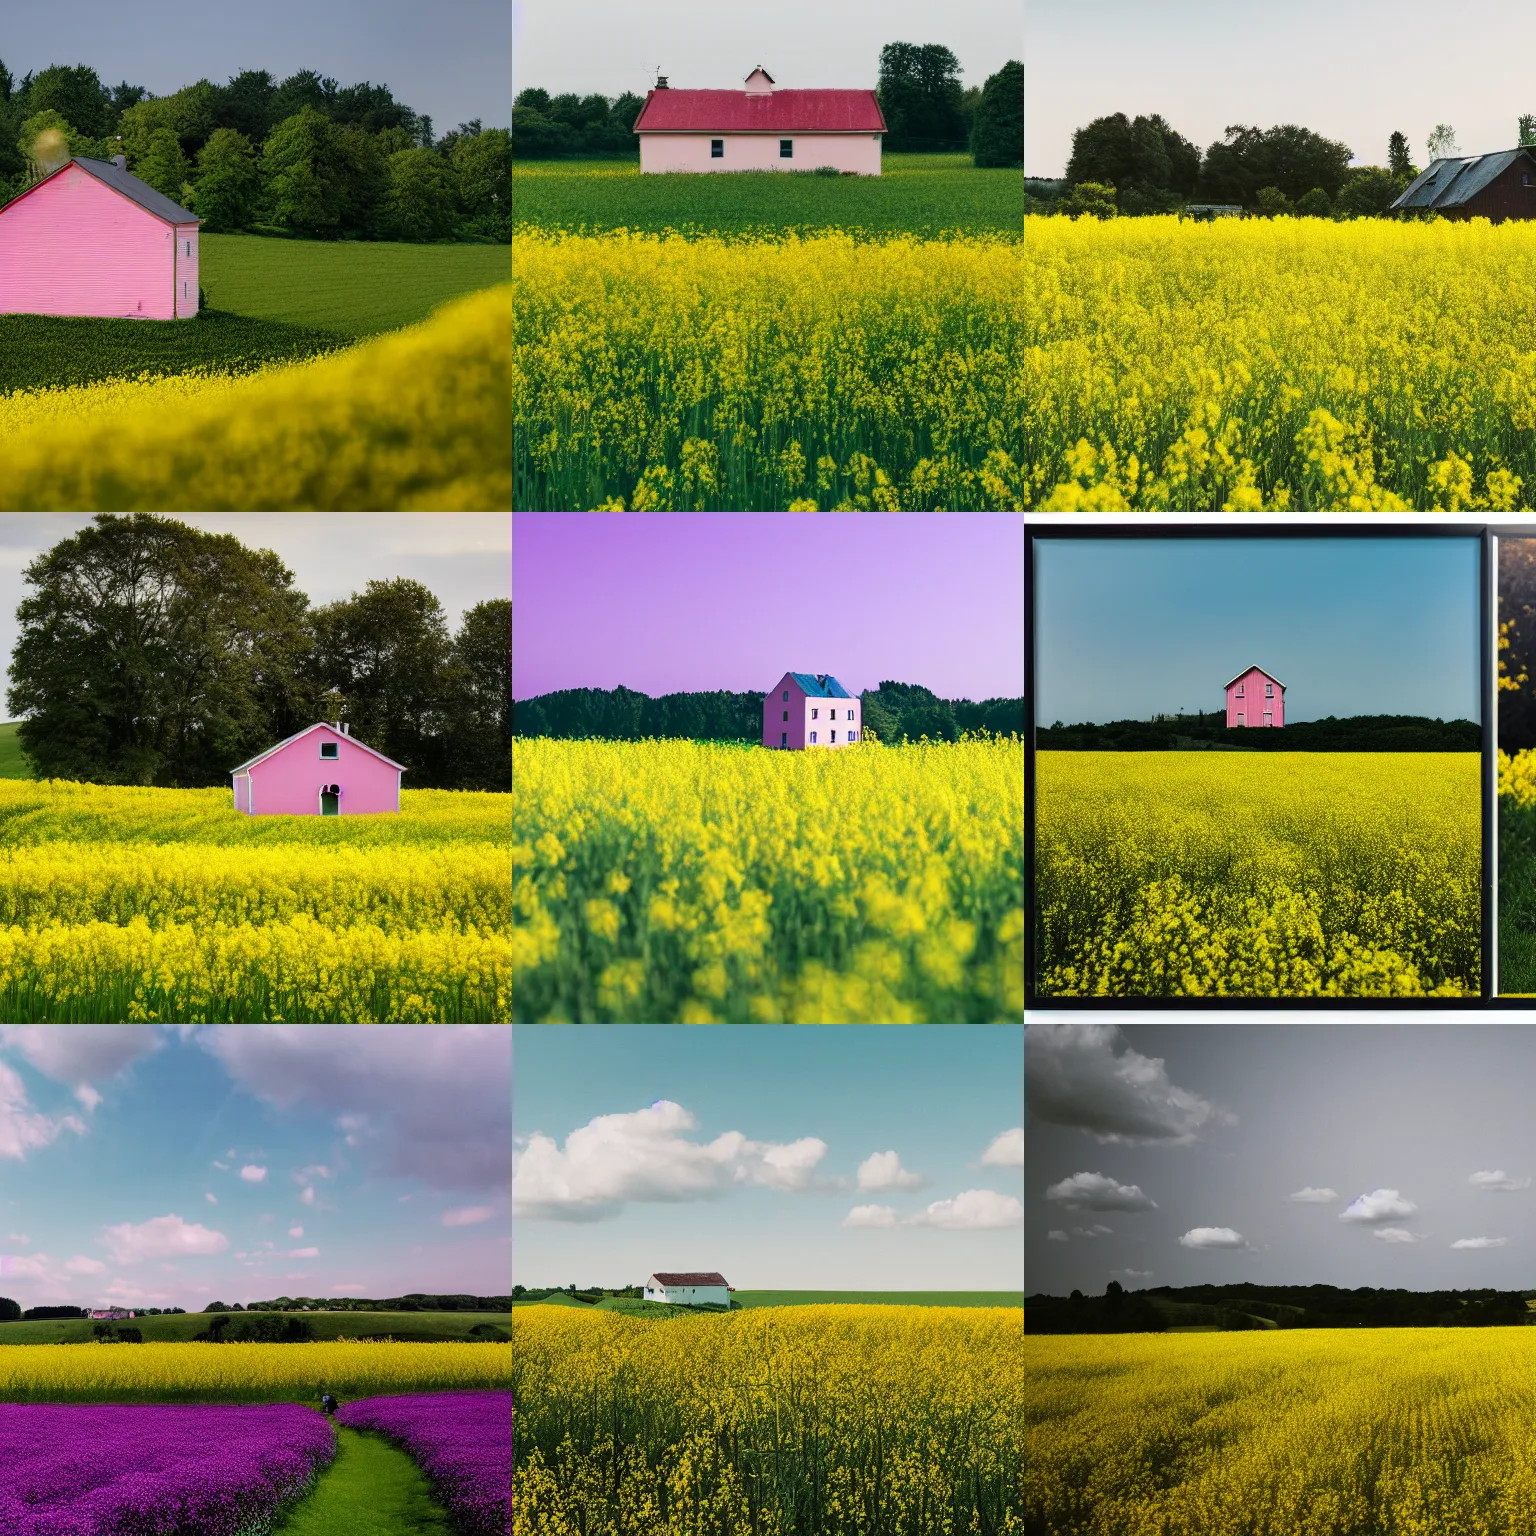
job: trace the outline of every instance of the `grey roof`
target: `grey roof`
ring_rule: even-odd
[[[717,1272],[656,1272],[650,1277],[666,1286],[702,1286],[706,1285],[727,1286],[726,1280]]]
[[[1391,209],[1461,207],[1522,157],[1536,161],[1523,146],[1511,150],[1474,156],[1441,158],[1436,160],[1411,183],[1392,205]]]
[[[173,224],[191,224],[200,222],[197,215],[183,208],[139,178],[110,162],[76,156],[72,161],[93,176],[163,220]]]
[[[793,672],[791,676],[795,681],[809,696],[818,697],[851,698],[836,678],[830,675],[817,675]]]
[[[1283,692],[1286,686],[1276,677],[1256,665],[1246,667],[1223,685],[1225,689],[1248,675],[1248,673],[1256,671],[1281,687]]]
[[[266,749],[230,771],[231,776],[237,775],[313,731],[323,728],[335,729],[330,722],[321,721],[311,725]],[[346,735],[341,738],[349,741],[402,772],[410,770],[350,735]]]

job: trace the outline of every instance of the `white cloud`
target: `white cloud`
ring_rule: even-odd
[[[268,1169],[263,1166],[248,1164],[242,1167],[240,1171],[240,1178],[246,1182],[255,1183],[261,1183],[266,1180]]]
[[[1023,1204],[1013,1197],[988,1190],[966,1190],[951,1199],[933,1202],[924,1210],[909,1218],[908,1224],[952,1230],[975,1230],[996,1229],[1023,1225]]]
[[[1469,1176],[1468,1182],[1476,1188],[1491,1192],[1515,1192],[1525,1190],[1531,1186],[1531,1177],[1519,1178],[1509,1176],[1501,1169],[1497,1170],[1476,1172]]]
[[[78,1134],[85,1134],[86,1126],[77,1116],[52,1117],[34,1112],[19,1074],[7,1064],[0,1060],[0,1156],[23,1160],[30,1151],[47,1146],[66,1129]]]
[[[219,1203],[216,1196],[209,1192],[205,1192],[205,1200],[209,1203],[216,1205]]]
[[[1069,1241],[1068,1235],[1064,1230],[1056,1229],[1052,1229],[1047,1232],[1047,1239],[1053,1241],[1065,1242]]]
[[[1505,1247],[1508,1243],[1508,1239],[1504,1237],[1474,1237],[1454,1240],[1449,1246],[1454,1250],[1479,1250]]]
[[[222,1171],[228,1171],[228,1165],[222,1161],[214,1160],[212,1166],[221,1170]]]
[[[902,1169],[898,1154],[892,1150],[872,1154],[860,1164],[857,1173],[858,1189],[871,1192],[893,1189],[920,1189],[926,1181],[921,1176]]]
[[[304,1228],[300,1225],[296,1224],[288,1229],[288,1235],[292,1238],[298,1239],[303,1237],[304,1233]]]
[[[1336,1191],[1329,1188],[1316,1188],[1308,1186],[1287,1196],[1288,1201],[1299,1203],[1334,1203],[1340,1198]]]
[[[106,1265],[100,1261],[83,1255],[77,1255],[72,1257],[65,1263],[64,1268],[66,1272],[72,1275],[94,1275],[104,1273],[106,1269]]]
[[[102,1101],[102,1095],[88,1083],[82,1083],[75,1088],[75,1095],[78,1101],[86,1108],[88,1112],[92,1112]]]
[[[311,1185],[304,1188],[300,1196],[300,1203],[310,1206],[314,1206],[316,1202],[315,1190]]]
[[[1138,1186],[1121,1184],[1111,1177],[1095,1172],[1079,1172],[1046,1188],[1046,1199],[1063,1203],[1070,1209],[1104,1211],[1143,1211],[1157,1208],[1155,1204]]]
[[[1084,1129],[1103,1142],[1188,1144],[1208,1125],[1235,1124],[1235,1117],[1198,1095],[1170,1083],[1163,1059],[1146,1057],[1127,1047],[1116,1055],[1117,1029],[1107,1024],[1035,1025],[1026,1026],[1026,1091],[1028,1110],[1039,1120]]]
[[[1413,1244],[1427,1240],[1424,1235],[1410,1232],[1405,1229],[1396,1227],[1384,1227],[1373,1230],[1373,1237],[1392,1244]]]
[[[8,1234],[8,1240],[24,1246],[29,1244],[31,1240],[28,1234],[12,1232]]]
[[[213,1026],[198,1033],[199,1044],[219,1059],[236,1082],[280,1109],[311,1108],[333,1116],[365,1117],[368,1154],[387,1176],[419,1179],[435,1190],[505,1189],[510,1174],[511,1030],[495,1025],[467,1025],[429,1032],[413,1025],[379,1025],[362,1031],[347,1025],[269,1025],[255,1031],[241,1026]]]
[[[490,1219],[495,1213],[495,1207],[487,1206],[477,1206],[450,1210],[442,1216],[442,1225],[446,1227],[458,1227],[476,1224]]]
[[[319,1253],[318,1247],[305,1247],[288,1250],[286,1256],[292,1258],[316,1258]]]
[[[1073,1227],[1072,1235],[1080,1238],[1091,1239],[1106,1235],[1112,1235],[1112,1229],[1102,1224],[1095,1224],[1090,1228]]]
[[[1023,1128],[1021,1126],[1003,1132],[996,1136],[982,1154],[980,1161],[982,1165],[991,1165],[1022,1168],[1024,1164],[1024,1149]]]
[[[870,1204],[854,1206],[840,1224],[846,1228],[884,1229],[895,1228],[898,1224],[897,1210],[887,1205]]]
[[[614,1217],[625,1204],[635,1202],[667,1203],[716,1198],[733,1185],[757,1184],[788,1193],[836,1187],[835,1182],[817,1179],[813,1171],[828,1149],[819,1138],[808,1137],[786,1144],[756,1142],[737,1131],[726,1131],[707,1144],[692,1140],[683,1133],[696,1129],[695,1116],[673,1101],[659,1100],[644,1110],[600,1116],[568,1134],[563,1150],[551,1136],[536,1132],[512,1152],[514,1215],[526,1218],[590,1221]]]
[[[1352,1223],[1375,1224],[1403,1218],[1416,1214],[1417,1206],[1402,1196],[1397,1190],[1383,1188],[1356,1197],[1339,1216],[1339,1220]]]
[[[1154,1272],[1147,1270],[1140,1270],[1131,1268],[1127,1268],[1120,1271],[1122,1273],[1131,1278],[1145,1280],[1153,1277]]]
[[[126,1223],[106,1228],[102,1238],[116,1264],[129,1264],[148,1260],[222,1253],[228,1248],[228,1239],[224,1234],[184,1220],[178,1215],[168,1214],[137,1225]]]
[[[49,1025],[12,1025],[0,1027],[0,1045],[16,1050],[37,1070],[56,1082],[74,1084],[112,1077],[136,1060],[160,1049],[164,1042],[158,1030],[142,1025],[97,1024],[60,1027]]]
[[[1242,1235],[1230,1227],[1199,1227],[1187,1231],[1179,1240],[1181,1245],[1198,1250],[1249,1250],[1250,1246]]]
[[[333,1171],[329,1166],[320,1164],[312,1164],[300,1169],[294,1170],[292,1176],[295,1182],[302,1186],[308,1185],[318,1180],[333,1178]]]

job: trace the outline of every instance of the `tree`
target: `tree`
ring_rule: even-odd
[[[84,65],[69,67],[53,65],[39,72],[31,82],[28,110],[33,113],[53,110],[69,121],[82,135],[93,138],[108,132],[111,98],[94,70]]]
[[[1520,115],[1518,122],[1518,144],[1523,147],[1536,146],[1536,115],[1530,114]]]
[[[1431,162],[1442,158],[1453,157],[1459,154],[1454,128],[1448,124],[1437,124],[1430,134],[1426,142],[1427,153]]]
[[[1208,147],[1199,180],[1202,194],[1209,201],[1256,206],[1261,188],[1274,187],[1293,203],[1314,187],[1320,187],[1331,199],[1335,197],[1347,176],[1353,152],[1347,146],[1290,123],[1265,130],[1236,124],[1227,128],[1224,140]]]
[[[511,142],[508,130],[494,129],[471,136],[459,137],[452,146],[449,157],[457,180],[457,200],[463,212],[463,231],[506,242],[511,239]]]
[[[206,1305],[203,1310],[204,1314],[217,1313],[223,1313],[229,1310],[225,1304],[220,1301],[213,1301]]]
[[[1334,206],[1336,213],[1350,217],[1374,217],[1384,215],[1407,185],[1409,178],[1380,167],[1355,167],[1338,194]]]
[[[1005,168],[1023,165],[1023,109],[1024,71],[1021,61],[1010,61],[986,81],[974,109],[970,141],[974,165],[979,168]]]
[[[16,147],[24,158],[28,182],[34,182],[66,163],[75,151],[79,136],[68,122],[56,110],[48,109],[29,116],[21,125]]]
[[[377,138],[355,123],[330,124],[326,136],[326,168],[335,201],[338,232],[366,238],[377,237],[386,219],[390,180],[385,160]]]
[[[11,1321],[20,1320],[21,1310],[18,1303],[9,1297],[0,1297],[0,1321]]]
[[[232,128],[222,127],[215,130],[198,156],[198,172],[190,204],[210,232],[233,232],[247,228],[252,220],[259,191],[259,174],[253,145],[243,134]]]
[[[262,204],[267,221],[299,234],[317,237],[333,237],[339,226],[338,198],[330,164],[329,123],[319,110],[307,105],[278,124],[267,137],[261,156]]]
[[[1116,204],[1116,190],[1114,186],[1090,181],[1085,181],[1071,187],[1055,201],[1054,208],[1056,212],[1071,217],[1087,215],[1102,219],[1116,218],[1118,210]]]
[[[148,98],[150,94],[145,87],[131,85],[122,80],[118,85],[112,88],[109,94],[106,132],[114,134],[118,131],[122,115],[127,110]]]
[[[455,181],[452,165],[434,150],[415,148],[392,153],[387,163],[388,186],[386,224],[390,237],[397,240],[422,242],[444,239],[452,232],[455,220]]]
[[[176,203],[182,199],[191,174],[191,166],[174,131],[167,126],[154,131],[141,157],[134,164],[133,173]]]
[[[298,113],[305,108],[310,108],[329,118],[338,91],[337,82],[329,77],[320,77],[312,70],[302,70],[282,81],[275,91],[271,105],[273,124],[279,123]]]
[[[277,119],[273,113],[277,87],[269,71],[246,70],[232,77],[226,85],[215,89],[212,104],[213,117],[217,126],[238,132],[253,146],[259,148]]]
[[[23,573],[31,590],[16,610],[20,633],[12,658],[8,705],[21,720],[19,742],[40,776],[108,783],[189,787],[228,783],[228,766],[269,744],[292,700],[307,638],[302,619],[307,602],[274,554],[246,549],[231,535],[215,535],[151,514],[100,514],[90,527],[55,544]]]
[[[568,124],[553,120],[533,106],[513,106],[511,135],[514,155],[527,159],[563,158],[575,152],[578,138]]]
[[[1193,193],[1200,169],[1199,151],[1157,114],[1129,119],[1121,113],[1097,119],[1073,134],[1073,149],[1065,177],[1070,186],[1090,182],[1117,188],[1122,212],[1148,212],[1168,210]]]
[[[1389,138],[1388,155],[1388,169],[1393,176],[1412,179],[1416,173],[1411,163],[1408,142],[1405,135],[1399,131],[1394,131]]]
[[[476,605],[466,612],[453,642],[452,660],[455,682],[455,706],[450,731],[455,774],[453,788],[506,791],[509,787],[511,736],[511,599],[492,599]]]
[[[182,153],[190,161],[198,155],[217,126],[215,111],[219,90],[209,81],[201,80],[166,97],[141,100],[122,111],[117,127],[131,169],[151,153],[151,146],[160,133],[168,130],[176,137]]]
[[[1295,211],[1298,216],[1305,217],[1327,218],[1331,216],[1333,207],[1327,193],[1320,188],[1313,188],[1296,201]]]
[[[959,61],[950,49],[939,44],[917,45],[901,42],[884,45],[880,53],[877,96],[888,124],[884,147],[891,152],[960,149],[965,147],[966,137],[961,111],[962,89],[959,76]]]

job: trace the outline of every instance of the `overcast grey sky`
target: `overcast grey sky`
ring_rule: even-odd
[[[1111,1277],[1130,1287],[1241,1281],[1425,1289],[1487,1286],[1511,1289],[1535,1285],[1536,1122],[1530,1111],[1530,1085],[1536,1078],[1536,1031],[1522,1026],[1408,1024],[1030,1025],[1026,1042],[1026,1290],[1101,1293]]]
[[[441,599],[451,628],[456,628],[465,610],[486,599],[510,598],[510,517],[501,513],[181,513],[176,520],[216,533],[232,533],[250,547],[272,549],[293,573],[296,585],[318,606],[362,590],[369,580],[407,576],[423,583]],[[22,574],[31,561],[61,540],[90,525],[92,518],[85,514],[0,513],[0,656],[6,667],[17,636],[16,608],[28,590]],[[10,718],[1,705],[0,718]]]
[[[171,0],[74,0],[68,5],[5,3],[0,55],[16,79],[54,64],[88,64],[111,86],[124,79],[164,96],[204,77],[221,84],[244,69],[268,70],[279,80],[306,67],[348,86],[365,80],[389,85],[397,99],[432,117],[437,135],[477,116],[487,127],[507,125],[510,119],[509,61],[510,29],[506,0],[260,0],[205,0],[190,6]]]
[[[1525,47],[1500,45],[1522,13],[1505,0],[1460,0],[1453,6],[1422,0],[1291,0],[1283,6],[1254,0],[1096,0],[1030,0],[1027,31],[1026,170],[1032,176],[1060,176],[1069,156],[1072,130],[1111,112],[1158,113],[1202,148],[1219,139],[1228,124],[1298,123],[1351,146],[1359,163],[1385,164],[1387,140],[1394,128],[1407,134],[1416,164],[1425,165],[1425,137],[1437,123],[1450,122],[1465,153],[1492,151],[1515,145],[1518,115],[1536,111],[1536,89]]]
[[[557,92],[645,95],[659,67],[673,87],[736,89],[755,66],[762,65],[786,88],[873,88],[877,83],[879,50],[888,42],[941,43],[958,55],[965,85],[980,85],[1010,59],[1024,58],[1023,0],[959,0],[939,7],[921,0],[789,0],[765,6],[742,0],[656,0],[640,6],[628,0],[512,0],[514,92],[533,85]]]

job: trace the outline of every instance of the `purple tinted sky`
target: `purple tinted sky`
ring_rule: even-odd
[[[942,697],[1015,697],[1023,694],[1023,516],[1003,513],[822,514],[658,513],[637,515],[513,513],[513,696],[520,699],[564,688],[625,686],[655,696],[674,691],[763,691],[788,670],[834,673],[852,695],[888,679],[925,685]]]

